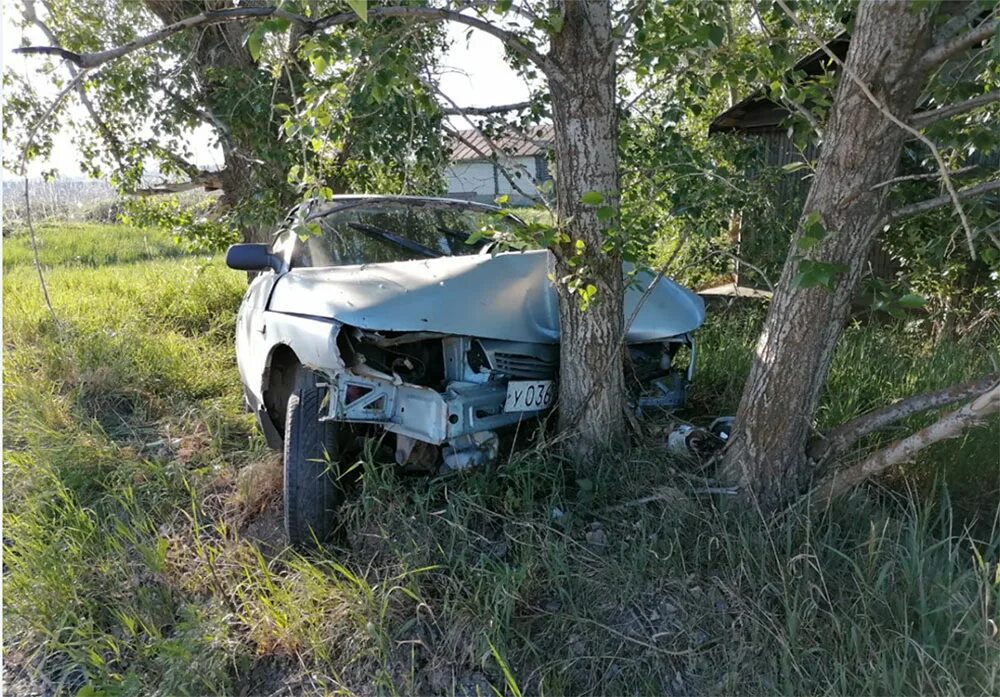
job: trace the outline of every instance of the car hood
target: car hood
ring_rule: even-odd
[[[367,330],[403,332],[424,331],[524,342],[555,343],[559,340],[558,297],[550,279],[550,255],[546,250],[452,257],[369,265],[295,269],[281,277],[275,285],[268,307],[270,311],[327,318]],[[630,343],[660,340],[690,332],[704,321],[704,304],[700,297],[664,277],[647,297],[626,336]],[[625,316],[628,320],[654,275],[642,270],[625,296]]]

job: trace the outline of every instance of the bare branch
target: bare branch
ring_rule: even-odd
[[[405,18],[417,21],[449,21],[470,26],[493,36],[500,40],[508,49],[533,63],[550,78],[560,79],[562,72],[549,56],[541,54],[520,37],[488,21],[472,15],[463,14],[459,11],[429,7],[407,7],[390,6],[369,8],[368,15],[369,19],[385,17]],[[347,12],[328,15],[320,18],[313,23],[313,30],[322,30],[335,26],[355,22],[358,18],[354,12]]]
[[[954,104],[927,111],[915,113],[909,122],[916,128],[924,128],[945,119],[971,111],[980,107],[1000,100],[1000,90],[995,90],[985,94]]]
[[[57,47],[26,47],[15,49],[14,53],[57,55],[70,61],[81,68],[87,69],[94,68],[143,48],[160,42],[175,34],[192,28],[233,21],[270,16],[275,13],[275,7],[262,7],[258,8],[238,8],[215,11],[209,10],[165,26],[151,33],[114,48],[92,53],[77,53]]]
[[[442,114],[448,116],[484,116],[522,110],[528,108],[533,105],[531,101],[525,101],[523,102],[485,107],[459,107],[455,106],[442,108]]]
[[[874,453],[859,463],[837,472],[820,483],[813,491],[813,496],[817,501],[826,502],[845,493],[872,476],[880,474],[892,466],[911,461],[917,453],[935,443],[959,436],[970,428],[979,424],[987,417],[1000,412],[1000,383],[996,383],[971,402],[958,409],[947,414],[925,428]]]
[[[983,22],[969,32],[934,46],[925,53],[921,61],[921,67],[926,70],[937,66],[965,50],[987,41],[997,28],[997,19],[993,19]]]
[[[921,174],[905,175],[892,178],[871,186],[871,190],[875,190],[906,181],[913,181],[937,179],[941,177],[940,171]],[[979,165],[969,165],[949,172],[949,176],[958,176],[979,169]]]
[[[91,67],[86,65],[81,54],[58,47],[54,46],[35,46],[31,47],[21,47],[13,49],[13,53],[20,54],[45,55],[57,56],[67,60],[82,68]]]
[[[20,161],[20,172],[24,180],[24,197],[26,209],[26,221],[32,249],[34,265],[38,276],[43,298],[55,325],[61,331],[61,325],[51,302],[39,256],[36,234],[33,223],[30,198],[30,189],[27,169],[29,152],[39,129],[56,111],[71,91],[75,90],[84,82],[90,71],[85,69],[79,72],[59,93],[46,110],[34,123],[30,129],[21,152]]]
[[[915,414],[973,398],[983,393],[1000,380],[1000,374],[991,374],[962,384],[954,385],[936,391],[919,394],[864,414],[833,429],[823,437],[811,442],[807,451],[812,460],[832,460],[843,454],[858,441],[865,436],[876,431],[881,430]]]
[[[136,195],[145,196],[179,193],[199,188],[209,191],[223,189],[222,171],[206,171],[200,172],[189,181],[179,182],[161,182],[149,187],[135,190]]]
[[[954,196],[950,193],[938,197],[903,206],[888,213],[887,222],[893,222],[945,206],[953,201]],[[963,199],[995,191],[1000,190],[1000,180],[993,180],[956,191],[957,196]]]
[[[120,169],[124,171],[124,148],[121,142],[98,112],[93,102],[88,95],[83,82],[78,82],[76,88],[77,96],[88,112],[107,145],[111,150]],[[37,16],[34,0],[23,0],[23,17],[38,27],[53,44],[58,44],[58,39],[50,27]],[[72,63],[67,62],[66,67],[71,79],[77,78],[78,70]],[[51,17],[53,11],[46,1],[42,0],[43,5]]]

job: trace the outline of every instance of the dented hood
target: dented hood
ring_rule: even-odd
[[[559,340],[558,297],[549,279],[549,252],[539,251],[461,256],[369,265],[295,269],[278,279],[269,303],[270,311],[327,318],[367,330],[404,332],[425,331],[522,342],[555,343]],[[668,279],[661,279],[647,298],[627,335],[630,343],[653,341],[688,333],[703,324],[705,307],[700,297]],[[634,287],[626,292],[624,317],[629,318],[654,275],[641,271]]]

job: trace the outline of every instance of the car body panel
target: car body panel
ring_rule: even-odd
[[[269,311],[327,318],[367,330],[403,332],[429,331],[445,334],[534,343],[557,343],[559,339],[558,297],[549,278],[551,257],[547,250],[453,257],[367,265],[299,269],[282,277],[275,287],[268,307]],[[649,293],[628,332],[626,340],[630,343],[656,341],[694,331],[704,320],[704,304],[701,298],[666,278],[661,278]],[[648,272],[639,272],[625,297],[625,316],[630,317],[654,277]]]
[[[298,252],[310,237],[302,237],[302,223],[384,202],[393,206],[468,209],[504,216],[499,209],[460,201],[395,197],[343,197],[332,203],[299,207],[290,213],[270,248],[274,263],[251,280],[236,321],[236,357],[248,405],[257,416],[270,446],[281,444],[289,367],[301,365],[317,372],[325,395],[322,419],[379,427],[397,435],[397,457],[402,465],[418,442],[439,449],[448,466],[467,466],[496,455],[496,432],[547,410],[520,412],[506,405],[509,380],[555,381],[558,368],[559,298],[552,281],[553,259],[548,251],[482,253],[355,265],[313,266]],[[679,400],[695,366],[692,332],[704,322],[705,308],[701,298],[670,280],[626,265],[622,273],[631,281],[623,299],[625,316],[630,322],[625,339],[637,356],[665,371],[680,372],[671,364],[674,351],[683,344],[692,347],[686,378],[679,378]],[[398,236],[417,229],[407,227],[393,231]]]

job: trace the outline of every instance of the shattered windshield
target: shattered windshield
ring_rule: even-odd
[[[315,267],[389,262],[480,253],[491,243],[491,237],[482,237],[481,232],[506,233],[517,223],[513,218],[500,216],[493,210],[452,205],[442,206],[382,201],[345,206],[325,215],[310,216],[310,222],[319,225],[303,242],[298,265]]]

